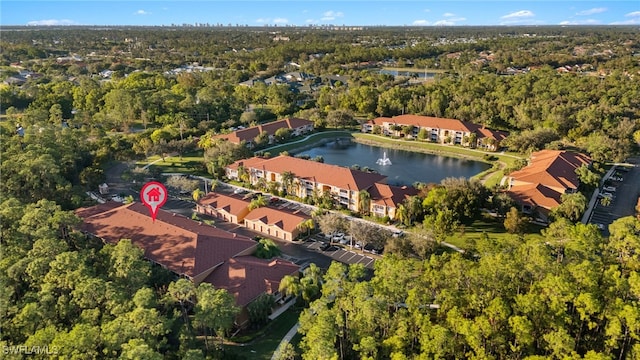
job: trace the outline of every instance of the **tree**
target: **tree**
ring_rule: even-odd
[[[260,207],[263,207],[267,205],[267,200],[264,196],[260,195],[255,198],[256,199],[251,200],[251,201],[248,207],[250,211],[256,209]]]
[[[305,220],[296,226],[298,229],[303,231],[306,230],[307,232],[307,236],[309,236],[310,232],[310,231],[315,229],[316,225],[315,221],[311,218]]]
[[[287,192],[287,195],[291,193],[293,183],[295,179],[295,175],[293,172],[289,171],[284,171],[281,175],[281,182],[284,188]]]
[[[504,222],[504,226],[507,231],[512,234],[523,234],[526,228],[527,224],[527,218],[521,215],[516,207],[511,207],[509,211],[506,215]]]
[[[261,238],[258,242],[258,246],[256,247],[255,256],[259,258],[266,259],[270,259],[276,256],[280,255],[281,252],[277,245],[271,239]]]
[[[640,220],[633,216],[629,216],[615,220],[609,227],[610,234],[609,243],[607,247],[618,263],[626,270],[640,271],[640,255],[637,250],[640,245]]]
[[[235,318],[240,310],[235,304],[235,298],[224,289],[215,289],[210,283],[202,282],[196,289],[196,304],[194,308],[194,325],[200,328],[204,334],[205,338],[205,347],[209,350],[208,338],[209,330],[212,330],[222,339],[227,331],[232,327]]]
[[[561,204],[552,210],[552,215],[560,217],[564,217],[572,221],[578,221],[586,209],[587,205],[587,199],[583,194],[579,193],[574,193],[570,194],[561,194]]]
[[[575,171],[581,183],[590,188],[598,188],[601,177],[597,174],[591,171],[587,166],[583,164],[582,166],[578,167]]]
[[[332,234],[340,232],[344,232],[346,230],[347,224],[346,220],[339,214],[333,213],[328,213],[318,218],[318,221],[321,231],[326,234]]]
[[[199,180],[195,179],[191,179],[186,176],[180,175],[174,175],[169,177],[166,181],[167,186],[171,188],[175,189],[181,192],[190,193],[199,188]]]
[[[252,324],[257,325],[266,324],[269,316],[275,303],[274,297],[271,295],[266,293],[262,293],[246,307],[249,315],[249,319]]]
[[[289,139],[292,135],[292,130],[288,128],[281,128],[277,129],[274,135],[277,141],[279,142],[283,142]]]
[[[358,193],[358,198],[359,212],[363,214],[368,214],[369,212],[370,207],[371,195],[367,190],[360,190]]]
[[[192,195],[193,200],[196,202],[197,202],[203,197],[206,195],[204,191],[198,188],[198,189],[193,190]]]

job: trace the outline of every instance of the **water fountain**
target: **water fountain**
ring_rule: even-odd
[[[387,151],[383,152],[383,158],[378,159],[376,162],[379,165],[392,165],[392,164],[389,158],[387,158],[387,156],[386,152]]]

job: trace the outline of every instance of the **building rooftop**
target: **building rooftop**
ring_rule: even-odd
[[[530,164],[522,169],[511,173],[509,176],[520,182],[526,182],[534,184],[543,184],[550,187],[568,189],[577,189],[579,185],[579,179],[576,173],[576,169],[583,165],[588,165],[592,162],[588,156],[578,153],[561,150],[542,150],[532,154]]]
[[[222,288],[226,290],[235,297],[236,303],[240,306],[245,306],[261,294],[265,292],[270,293],[274,293],[278,291],[279,285],[281,280],[284,276],[296,274],[299,270],[299,266],[286,260],[278,259],[265,260],[250,256],[239,256],[228,261],[207,277],[204,281],[214,284],[217,288]]]
[[[255,241],[243,236],[228,232],[160,209],[155,222],[151,219],[148,209],[140,203],[133,203],[116,207],[110,203],[79,210],[75,213],[85,220],[80,229],[100,238],[109,243],[114,244],[123,239],[129,239],[136,245],[143,249],[145,257],[161,265],[178,274],[193,277],[202,273],[255,246]]]
[[[243,210],[247,209],[251,202],[235,196],[222,194],[214,192],[210,192],[198,201],[199,204],[204,205],[208,205],[216,209],[220,209],[224,210],[228,213],[234,215],[240,214]]]
[[[338,187],[342,189],[357,191],[369,188],[375,183],[384,181],[387,176],[374,173],[369,173],[335,165],[326,164],[310,160],[301,159],[288,156],[277,156],[277,157],[265,159],[256,157],[238,161],[228,166],[231,169],[236,169],[240,166],[273,172],[281,174],[286,171],[292,172],[296,178]]]
[[[403,186],[401,187],[377,183],[370,189],[371,198],[371,202],[377,204],[389,207],[397,207],[398,204],[402,203],[405,199],[418,193],[417,189],[411,186]]]
[[[300,223],[310,218],[310,217],[301,212],[297,212],[293,213],[279,210],[267,207],[260,207],[251,211],[245,218],[247,220],[256,221],[260,221],[265,224],[269,225],[273,225],[287,232],[293,232]]]

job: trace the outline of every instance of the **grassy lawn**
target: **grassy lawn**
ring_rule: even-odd
[[[207,174],[202,166],[204,158],[203,157],[203,153],[201,152],[192,153],[183,155],[181,159],[179,156],[171,156],[165,157],[164,161],[162,161],[160,156],[155,155],[141,161],[136,162],[136,166],[143,167],[157,160],[161,160],[152,164],[153,167],[161,167],[162,172],[177,173],[182,173],[203,176]]]
[[[477,220],[470,226],[466,226],[463,233],[458,232],[453,235],[448,237],[446,241],[463,249],[468,248],[470,239],[471,240],[479,241],[483,232],[487,234],[489,238],[499,240],[514,236],[515,235],[507,233],[503,226],[503,219],[496,219],[486,214],[485,219]],[[543,227],[530,223],[525,233],[525,237],[541,237],[541,230]]]
[[[229,344],[225,345],[225,350],[229,353],[243,356],[248,359],[262,359],[266,360],[270,359],[283,337],[297,323],[300,311],[301,310],[293,308],[288,310],[260,331],[263,334],[249,343],[245,344]]]

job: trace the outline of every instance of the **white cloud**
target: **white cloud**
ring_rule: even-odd
[[[455,22],[448,20],[441,20],[437,21],[432,25],[437,26],[451,26],[456,25]]]
[[[284,18],[275,18],[273,21],[274,23],[279,24],[284,24],[288,23],[288,19]]]
[[[334,20],[337,18],[342,17],[345,15],[341,12],[331,11],[327,11],[323,13],[323,17],[320,19],[323,21],[329,21]]]
[[[586,20],[570,21],[563,21],[558,24],[560,25],[596,25],[601,24],[601,20],[591,19],[584,19]]]
[[[266,18],[267,19],[263,18],[259,18],[255,21],[258,23],[266,23],[270,22],[270,19]]]
[[[27,25],[32,26],[49,26],[70,25],[79,25],[79,24],[71,20],[65,19],[50,19],[46,20],[39,20],[31,21],[27,22]]]
[[[628,20],[613,22],[609,24],[611,25],[640,25],[640,17],[634,17],[636,18],[628,19]]]
[[[500,18],[505,19],[515,19],[531,17],[535,16],[535,15],[532,11],[526,10],[521,10],[516,12],[515,12],[505,15]]]
[[[445,14],[444,12],[443,17],[451,17],[455,16],[455,14],[448,12],[446,13]]]
[[[136,11],[134,14],[137,15],[147,15],[151,13],[147,12],[146,11],[141,9],[141,10]]]
[[[594,8],[577,12],[576,15],[579,16],[586,16],[601,13],[607,11],[607,8],[601,7],[599,8]]]
[[[430,24],[428,20],[424,20],[425,19],[421,20],[415,20],[412,24],[416,26],[425,26]]]
[[[632,12],[625,14],[625,17],[640,17],[640,11],[636,11]]]

